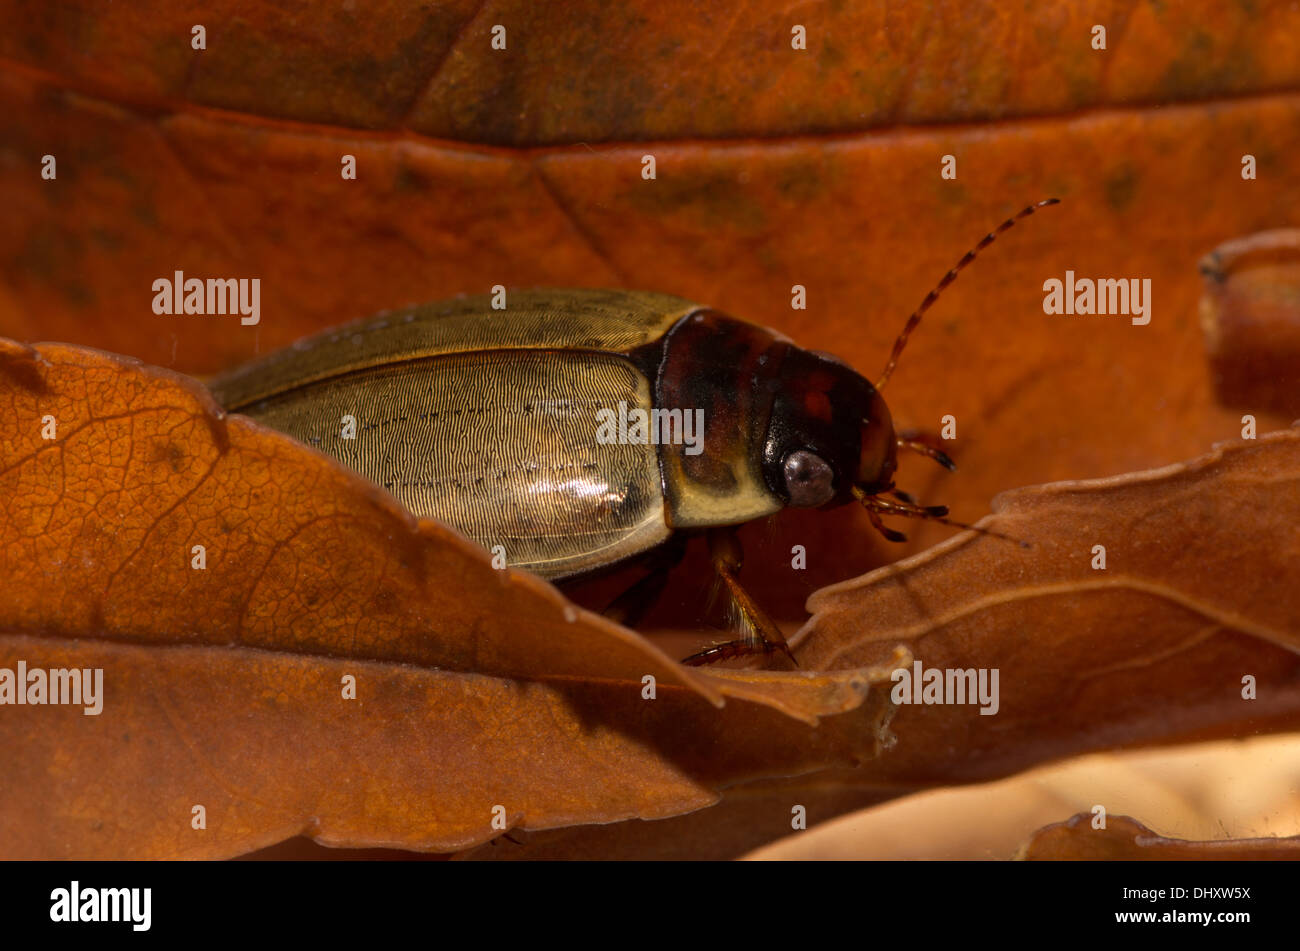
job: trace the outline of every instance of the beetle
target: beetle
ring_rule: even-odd
[[[794,662],[784,637],[739,582],[742,553],[734,527],[791,506],[821,508],[858,502],[886,539],[905,540],[881,521],[883,515],[931,519],[954,525],[943,506],[921,507],[893,486],[899,448],[920,452],[952,470],[944,452],[897,435],[882,393],[912,332],[942,291],[974,257],[1019,220],[1058,200],[1046,199],[1022,210],[988,234],[943,277],[903,326],[881,376],[873,383],[831,355],[804,350],[779,333],[670,295],[622,290],[512,291],[503,310],[493,310],[487,296],[467,297],[386,313],[316,335],[244,365],[210,383],[217,403],[318,448],[386,489],[415,514],[449,523],[486,548],[503,547],[507,563],[555,580],[573,579],[649,553],[652,570],[606,612],[629,625],[655,599],[688,534],[707,533],[713,567],[727,595],[739,636],[685,658],[690,665],[778,652]],[[687,442],[689,422],[703,411],[703,442]],[[616,406],[619,417],[616,439],[609,421]]]

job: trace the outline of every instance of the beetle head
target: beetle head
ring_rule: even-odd
[[[918,506],[904,493],[893,491],[899,445],[927,456],[952,471],[954,465],[944,452],[918,441],[897,438],[889,412],[879,392],[890,378],[910,336],[939,295],[978,254],[1015,223],[1058,200],[1053,197],[1030,205],[987,234],[950,269],[905,322],[883,371],[874,386],[836,358],[790,346],[780,367],[764,451],[764,475],[770,489],[792,506],[811,507],[838,505],[856,498],[868,512],[874,526],[891,541],[904,541],[905,536],[880,524],[882,513],[928,519],[1005,538],[1001,533],[948,519],[946,506]],[[879,498],[890,492],[898,502]]]
[[[855,370],[832,356],[791,346],[784,356],[778,373],[764,448],[764,474],[770,488],[790,506],[803,507],[837,506],[853,500],[860,491],[872,495],[891,489],[896,463],[897,440],[889,411],[879,392]]]

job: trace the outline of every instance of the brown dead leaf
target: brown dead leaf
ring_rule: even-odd
[[[874,713],[849,714],[859,725],[857,749],[763,704],[732,700],[722,711],[680,688],[661,687],[657,701],[642,700],[639,683],[507,680],[399,664],[222,646],[147,646],[84,638],[73,640],[0,635],[0,667],[102,667],[105,672],[104,713],[87,718],[78,707],[8,707],[0,725],[6,768],[0,780],[0,852],[9,858],[221,858],[240,855],[301,834],[327,845],[450,852],[485,842],[510,829],[535,830],[620,820],[661,818],[712,806],[727,783],[759,774],[816,771],[835,761],[848,765],[872,754]],[[344,675],[357,678],[357,701],[340,699]],[[192,809],[202,805],[207,828],[192,829]],[[499,806],[504,828],[492,824]]]
[[[202,388],[173,374],[79,347],[2,345],[0,352],[0,494],[10,500],[0,523],[0,668],[103,668],[103,713],[86,717],[79,706],[6,706],[0,724],[6,767],[0,779],[0,851],[11,857],[214,857],[240,854],[303,833],[330,844],[451,851],[493,838],[492,807],[502,805],[507,826],[527,829],[670,815],[711,805],[727,783],[853,764],[875,754],[881,707],[862,700],[889,669],[834,672],[698,672],[680,666],[634,633],[580,610],[535,576],[492,570],[487,554],[443,526],[414,520],[384,493],[315,452],[239,417],[222,418]],[[819,717],[858,710],[843,731],[816,730]],[[208,812],[204,832],[189,826],[196,804]],[[644,676],[657,678],[657,700],[642,699]],[[357,678],[355,702],[342,696],[347,675]],[[195,545],[205,546],[206,567],[194,568]]]
[[[1237,839],[1300,834],[1300,791],[1295,780],[1300,771],[1300,734],[1290,733],[1096,753],[1040,766],[993,782],[932,789],[849,813],[802,831],[795,831],[744,856],[748,859],[794,861],[823,860],[1006,860],[1015,857],[1035,831],[1077,811],[1089,814],[1101,803],[1109,816],[1138,815],[1154,818],[1165,837],[1195,840]]]
[[[0,3],[0,55],[25,68],[52,72],[72,86],[154,109],[173,104],[360,129],[405,129],[429,137],[512,146],[653,139],[776,136],[1073,112],[1116,104],[1170,103],[1208,95],[1241,96],[1300,83],[1300,17],[1288,4],[1226,5],[1197,0],[1177,4],[1049,3],[1013,8],[993,2],[972,3],[956,12],[935,2],[818,4],[766,9],[726,1],[701,7],[686,0],[634,0],[614,5],[595,0],[571,0],[542,7],[524,0],[418,2],[377,0],[364,6],[314,6],[306,17],[298,5],[209,0],[198,9],[162,0],[106,5],[90,0],[60,0],[43,8],[58,14],[58,29],[16,0]],[[189,55],[191,28],[205,22],[208,42],[201,58]],[[1108,27],[1105,55],[1091,47],[1094,24]],[[806,50],[792,52],[793,24],[806,29]],[[506,50],[492,48],[492,29],[507,27]]]
[[[1163,861],[1300,860],[1300,836],[1284,837],[1193,841],[1169,838],[1157,834],[1138,821],[1128,816],[1107,816],[1105,829],[1092,828],[1093,814],[1080,813],[1063,822],[1048,826],[1038,831],[1022,851],[1020,858],[1030,860],[1080,860]]]
[[[561,860],[724,860],[740,858],[756,847],[796,833],[792,832],[793,810],[801,806],[809,828],[828,819],[892,798],[900,791],[855,785],[856,772],[830,771],[789,778],[764,779],[727,788],[713,807],[654,822],[629,822],[549,830],[523,836],[518,843],[476,847],[459,854],[457,859],[478,861]]]
[[[1004,493],[982,524],[1032,543],[1028,550],[994,537],[964,533],[924,553],[817,593],[808,603],[813,615],[796,639],[796,655],[803,666],[825,670],[869,664],[904,644],[925,668],[996,668],[1001,672],[998,714],[982,717],[974,706],[909,705],[901,707],[893,723],[899,746],[868,769],[896,782],[947,783],[993,778],[1044,760],[1093,749],[1296,726],[1300,705],[1300,532],[1300,429],[1229,444],[1186,464],[1104,480],[1049,485]],[[1243,699],[1243,677],[1253,677],[1258,699]],[[1098,544],[1105,547],[1105,570],[1094,569]]]
[[[1292,416],[1300,415],[1300,228],[1271,230],[1226,242],[1204,258],[1200,266],[1207,285],[1201,303],[1201,317],[1219,402],[1252,414],[1263,411]]]

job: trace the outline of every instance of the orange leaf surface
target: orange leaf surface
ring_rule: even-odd
[[[1245,95],[1292,86],[1300,79],[1300,15],[1286,3],[1229,8],[1201,0],[1180,4],[1044,4],[1014,11],[991,0],[966,5],[958,18],[943,4],[867,2],[767,10],[734,3],[573,0],[544,10],[524,0],[453,0],[436,5],[380,0],[361,9],[292,3],[249,6],[236,0],[182,3],[153,0],[105,7],[90,0],[60,0],[47,5],[51,20],[32,15],[18,0],[5,0],[0,17],[13,25],[0,39],[0,54],[30,69],[49,71],[67,83],[140,106],[185,103],[208,109],[362,129],[404,129],[427,137],[514,146],[646,139],[784,136],[946,121],[968,121],[1069,112],[1109,105],[1175,102],[1210,95]],[[194,23],[207,23],[209,41],[201,59],[189,55],[189,34]],[[1108,56],[1098,56],[1089,43],[1095,23],[1109,27]],[[790,40],[795,22],[807,29],[807,51],[792,57]],[[492,27],[507,26],[506,51],[492,48]]]
[[[999,668],[1001,700],[995,716],[981,716],[976,708],[921,704],[902,706],[892,724],[899,745],[873,768],[893,780],[926,783],[971,781],[1006,774],[1036,761],[1091,749],[1297,726],[1300,700],[1295,678],[1300,662],[1300,537],[1291,527],[1300,522],[1300,430],[1294,429],[1226,445],[1193,462],[1094,482],[1062,483],[1004,493],[984,524],[1032,543],[1026,549],[994,537],[965,534],[901,562],[819,592],[810,601],[812,616],[795,641],[800,664],[818,669],[852,668],[904,644],[925,668]],[[1249,676],[1257,692],[1245,697],[1244,678]]]
[[[1300,415],[1300,229],[1290,228],[1254,234],[1225,243],[1206,256],[1200,265],[1207,285],[1200,309],[1218,398],[1225,405],[1251,412],[1263,410],[1288,416]]]

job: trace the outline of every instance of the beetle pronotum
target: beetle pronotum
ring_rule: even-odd
[[[308,443],[386,488],[415,514],[444,520],[487,548],[504,546],[508,563],[556,580],[584,575],[656,549],[654,570],[611,605],[610,613],[631,624],[660,590],[687,533],[707,533],[713,566],[734,610],[740,636],[687,657],[689,665],[778,651],[793,660],[782,634],[737,580],[742,554],[734,527],[788,507],[832,507],[856,500],[885,538],[904,539],[881,522],[883,514],[928,519],[955,525],[944,506],[921,507],[893,486],[898,448],[917,451],[953,469],[945,453],[897,436],[881,392],[921,317],[963,268],[1015,222],[1057,199],[1029,206],[988,234],[947,273],[907,320],[875,385],[834,357],[801,349],[782,335],[673,296],[628,291],[554,290],[512,292],[506,311],[493,311],[486,296],[463,298],[384,314],[321,334],[252,362],[212,383],[218,402]],[[692,453],[683,441],[598,441],[601,412],[615,407],[621,411],[704,410],[703,450]],[[354,437],[340,426],[346,415],[358,421]]]

